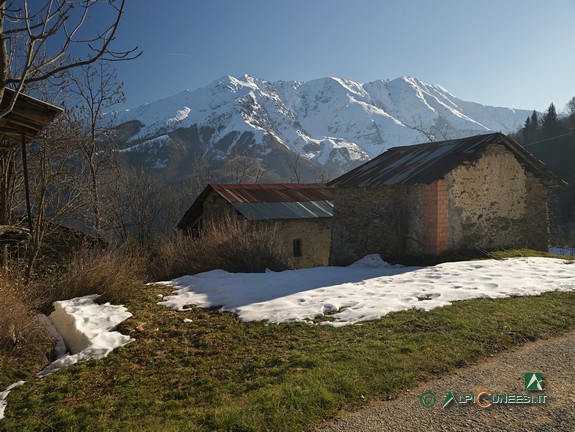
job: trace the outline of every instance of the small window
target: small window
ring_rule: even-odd
[[[302,257],[302,240],[300,239],[294,239],[293,242],[293,257]]]

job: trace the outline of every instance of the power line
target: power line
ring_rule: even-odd
[[[522,145],[523,147],[527,147],[532,145],[548,141],[553,140],[567,136],[575,134],[575,131],[574,131],[561,135],[549,138],[542,140],[529,143]]]

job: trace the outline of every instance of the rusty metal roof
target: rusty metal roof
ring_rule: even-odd
[[[324,184],[288,184],[282,183],[280,184],[213,184],[207,185],[210,187],[231,203],[259,203],[282,202],[301,202],[312,201],[333,200],[333,190]]]
[[[500,133],[479,135],[458,139],[392,148],[373,159],[345,174],[329,182],[328,186],[357,186],[361,187],[380,186],[391,186],[401,184],[430,184],[443,177],[457,166],[476,157],[487,145],[496,143],[505,145],[527,168],[542,178],[548,186],[566,187],[566,183],[554,174],[541,162],[510,138]]]
[[[333,189],[323,184],[208,184],[179,222],[177,228],[182,229],[188,229],[195,226],[202,216],[204,202],[210,193],[215,192],[225,199],[240,213],[249,220],[269,220],[292,219],[325,218],[333,216]]]

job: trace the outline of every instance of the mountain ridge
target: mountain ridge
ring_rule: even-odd
[[[441,85],[424,83],[416,78],[406,76],[394,79],[361,83],[336,77],[321,78],[309,81],[280,81],[272,82],[246,75],[238,78],[228,74],[197,90],[187,90],[116,114],[117,129],[123,131],[120,147],[128,159],[145,163],[156,169],[170,168],[178,170],[185,169],[173,162],[201,158],[223,162],[227,159],[240,155],[260,162],[281,178],[286,176],[274,158],[296,159],[308,165],[312,172],[314,167],[338,174],[376,156],[391,147],[497,131],[507,133],[518,130],[532,111],[483,105],[459,99]]]

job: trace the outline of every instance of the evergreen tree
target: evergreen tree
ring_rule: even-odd
[[[575,96],[570,99],[570,100],[566,105],[566,110],[569,117],[575,117]]]
[[[524,126],[521,130],[522,143],[525,144],[536,140],[537,138],[539,122],[538,116],[536,111],[534,110],[531,116],[525,120]]]
[[[551,103],[548,109],[545,113],[542,120],[542,138],[545,139],[554,138],[565,133],[566,131],[565,124],[559,120],[556,109],[553,103]]]
[[[558,118],[557,114],[556,109],[553,103],[552,102],[543,116],[542,123],[542,125],[544,130],[548,130],[556,127],[558,123]]]
[[[539,124],[539,119],[536,111],[534,109],[533,112],[531,116],[531,127],[535,129],[535,130],[538,128]]]

